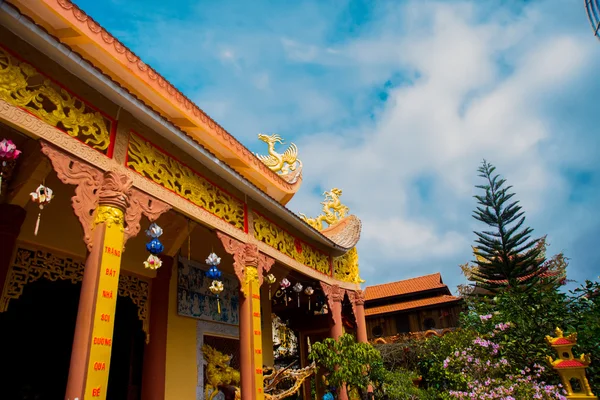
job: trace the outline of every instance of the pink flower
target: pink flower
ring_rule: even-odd
[[[15,160],[21,153],[21,152],[11,140],[3,139],[0,143],[0,160],[5,161]]]

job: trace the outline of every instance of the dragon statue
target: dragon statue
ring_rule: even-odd
[[[205,399],[212,400],[219,392],[219,386],[232,385],[239,385],[240,379],[240,373],[229,365],[231,360],[232,356],[226,355],[222,353],[210,346],[205,344],[202,348],[204,358],[206,362],[206,373],[207,381],[205,385]]]
[[[207,381],[205,384],[205,399],[209,400],[213,400],[219,392],[225,393],[227,398],[232,395],[236,400],[241,400],[241,395],[239,387],[240,379],[240,373],[229,365],[232,356],[225,355],[212,347],[205,344],[202,348],[203,354],[207,365],[206,370]],[[265,400],[281,400],[286,398],[297,392],[304,381],[312,375],[317,370],[314,361],[311,365],[301,369],[291,369],[295,362],[286,367],[277,369],[271,368],[265,368],[263,379]],[[285,381],[292,381],[292,385],[284,389],[278,388],[278,385]]]
[[[327,223],[330,226],[344,218],[349,211],[348,207],[342,204],[340,198],[342,194],[342,190],[334,187],[331,191],[323,193],[325,200],[321,204],[323,205],[322,214],[315,218],[309,218],[305,215],[300,213],[300,217],[311,226],[318,230],[323,230],[323,222]]]
[[[258,138],[268,144],[268,156],[256,154],[257,158],[267,166],[271,170],[277,173],[283,178],[290,183],[295,183],[301,175],[302,165],[301,161],[298,158],[298,147],[292,142],[282,155],[275,151],[275,143],[285,144],[283,140],[278,134],[268,135],[259,133]]]

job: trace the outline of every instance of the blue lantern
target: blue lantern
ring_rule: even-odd
[[[159,240],[157,237],[151,239],[151,241],[146,244],[146,250],[152,254],[157,255],[161,253],[164,249],[163,245]]]
[[[218,280],[220,279],[222,274],[221,271],[218,270],[216,266],[212,265],[206,273],[206,276],[211,279],[214,280]]]

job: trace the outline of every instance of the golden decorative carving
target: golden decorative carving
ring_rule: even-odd
[[[0,302],[0,312],[7,311],[10,300],[16,300],[22,295],[25,285],[40,279],[46,279],[51,281],[66,280],[74,284],[82,281],[85,262],[68,256],[55,254],[44,249],[35,249],[21,243],[17,248],[14,260],[8,271]],[[138,308],[138,317],[142,323],[143,329],[147,336],[146,340],[149,341],[149,282],[139,277],[121,272],[119,279],[119,296],[129,297]]]
[[[43,76],[32,66],[16,59],[5,50],[0,47],[0,98],[15,106],[22,107],[48,124],[61,129],[69,135],[77,138],[89,146],[102,152],[106,153],[110,145],[111,133],[111,122],[99,112],[92,109],[81,100],[75,97]]]
[[[112,206],[100,205],[97,209],[96,215],[95,224],[98,225],[102,223],[106,223],[108,227],[112,226],[114,224],[119,225],[121,232],[124,232],[124,216],[123,211],[117,208]]]
[[[333,265],[334,277],[339,280],[346,282],[359,284],[364,282],[366,282],[359,277],[359,263],[357,250],[355,247],[342,256],[333,258]]]
[[[244,207],[243,203],[220,189],[186,166],[173,159],[139,136],[132,133],[130,137],[127,166],[141,175],[165,188],[174,192],[185,199],[219,217],[240,230],[244,230]]]
[[[325,199],[321,204],[323,205],[322,214],[315,218],[308,218],[305,214],[300,214],[301,219],[317,230],[323,230],[323,223],[326,223],[330,226],[344,218],[349,211],[348,207],[342,204],[340,198],[342,194],[342,189],[334,188],[330,191],[324,193]]]
[[[206,344],[205,343],[202,347],[203,356],[206,362],[206,373],[207,381],[205,385],[205,399],[212,400],[219,392],[219,386],[226,385],[239,385],[240,381],[240,373],[229,365],[232,357],[221,352]]]
[[[311,246],[295,238],[290,234],[273,223],[258,213],[254,212],[252,222],[254,231],[254,235],[256,239],[276,249],[280,252],[305,265],[327,275],[330,275],[331,268],[329,256],[315,249]]]
[[[298,151],[297,146],[292,142],[282,155],[275,151],[275,143],[285,144],[283,140],[279,135],[275,134],[271,135],[259,134],[258,139],[268,144],[268,154],[267,156],[256,154],[259,160],[267,166],[272,171],[277,173],[288,182],[293,184],[299,179],[302,169],[302,163],[298,158]]]
[[[250,284],[254,282],[258,282],[258,269],[255,267],[250,266],[246,266],[244,272],[245,278],[245,282],[246,284]]]

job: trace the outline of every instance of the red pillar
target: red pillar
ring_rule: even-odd
[[[361,290],[357,290],[351,297],[354,312],[357,325],[357,341],[361,343],[368,343],[367,329],[366,324],[364,305],[365,300],[364,296],[364,292]]]
[[[17,238],[18,237],[27,212],[20,206],[8,204],[0,204],[0,295],[3,290]]]
[[[145,345],[142,384],[142,400],[165,400],[166,350],[169,300],[169,290],[174,261],[173,257],[161,256],[162,266],[157,271],[157,275],[152,281],[150,301],[149,342]]]
[[[333,324],[330,331],[330,337],[336,339],[340,338],[343,334],[342,311],[342,304],[346,291],[337,285],[330,286],[321,282],[321,286],[324,292],[327,297],[331,315],[333,320]],[[345,387],[340,387],[338,397],[339,400],[348,400],[347,393]]]

